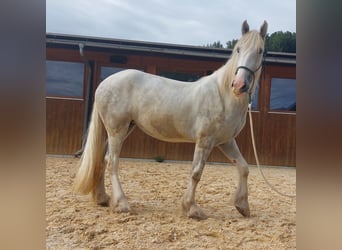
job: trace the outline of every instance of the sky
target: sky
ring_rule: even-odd
[[[225,45],[227,41],[240,38],[242,21],[247,20],[251,29],[259,30],[264,20],[268,21],[268,34],[278,31],[284,31],[296,32],[296,0],[290,0],[95,0],[46,0],[46,32],[55,33],[101,37],[176,44],[197,45],[201,46],[218,41]]]

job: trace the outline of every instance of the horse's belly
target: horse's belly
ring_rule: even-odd
[[[147,121],[143,122],[137,122],[138,127],[144,132],[152,137],[153,137],[160,140],[170,142],[193,142],[193,140],[189,134],[185,132],[185,128],[181,129],[177,128],[176,124],[171,116],[162,116],[164,117],[159,117],[154,119],[150,117],[151,118]]]
[[[183,136],[177,136],[176,134],[172,134],[168,131],[159,130],[151,129],[140,128],[143,132],[152,137],[159,140],[169,142],[193,142],[193,140],[189,138],[187,138]]]

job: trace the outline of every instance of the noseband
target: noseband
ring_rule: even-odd
[[[246,70],[253,75],[254,78],[255,73],[262,67],[263,63],[263,60],[262,62],[256,70],[254,71],[249,68],[245,66],[238,66],[235,72],[235,76],[240,68],[241,68]]]
[[[244,69],[248,71],[252,76],[252,82],[251,86],[248,91],[249,97],[249,103],[253,102],[252,101],[251,91],[253,88],[255,81],[255,73],[264,66],[264,69],[265,67],[265,63],[266,51],[263,55],[263,58],[261,63],[260,64],[254,71],[249,68],[245,66],[239,66],[236,68],[235,75],[237,75],[239,69]],[[265,69],[264,70],[264,75],[265,73]]]

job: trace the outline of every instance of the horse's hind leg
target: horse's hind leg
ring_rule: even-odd
[[[239,213],[246,217],[250,217],[250,212],[248,200],[248,192],[247,181],[249,172],[247,163],[241,154],[237,145],[235,139],[234,139],[228,143],[224,144],[219,147],[224,154],[231,160],[232,160],[233,164],[237,166],[239,177],[238,187],[235,194],[234,200],[234,204]]]
[[[104,165],[102,169],[104,169],[103,170],[101,174],[100,180],[96,187],[93,191],[92,196],[98,205],[104,206],[108,206],[109,204],[109,199],[110,199],[105,190],[104,179],[104,177],[106,166],[105,160],[102,164]]]
[[[127,128],[119,130],[109,133],[108,144],[109,154],[108,167],[111,167],[111,172],[112,194],[112,204],[114,212],[129,212],[130,208],[128,204],[127,199],[122,189],[118,174],[119,159],[119,155],[121,150],[122,144],[124,140],[127,136]]]

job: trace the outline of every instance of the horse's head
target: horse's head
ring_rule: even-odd
[[[259,32],[254,30],[250,31],[247,21],[244,21],[242,25],[242,36],[235,46],[233,50],[232,58],[234,67],[235,76],[233,78],[231,85],[234,94],[237,96],[247,93],[251,96],[253,96],[256,86],[255,82],[259,78],[261,70],[263,60],[264,50],[264,42],[267,31],[267,24],[266,20],[261,27]]]

